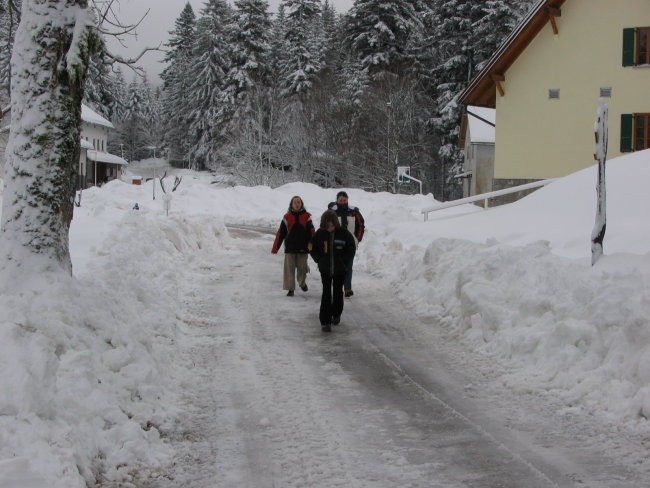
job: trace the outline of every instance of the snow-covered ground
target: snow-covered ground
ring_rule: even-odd
[[[300,195],[316,219],[337,191],[295,182],[276,189],[217,185],[213,176],[185,171],[166,217],[159,187],[154,201],[152,183],[136,186],[117,181],[83,192],[82,206],[76,209],[70,236],[74,279],[46,275],[37,283],[24,283],[14,277],[2,276],[0,306],[0,487],[82,487],[99,473],[103,482],[126,487],[134,468],[165,466],[175,454],[162,433],[172,431],[197,380],[178,347],[186,342],[193,312],[187,308],[188,294],[201,294],[201,286],[189,287],[207,257],[232,265],[233,277],[239,268],[238,244],[226,228],[225,223],[276,228],[293,195]],[[595,216],[596,167],[568,176],[513,204],[485,211],[470,205],[434,212],[425,223],[419,210],[434,203],[431,196],[407,196],[348,189],[351,204],[360,207],[368,227],[354,269],[377,277],[422,320],[408,332],[426,343],[431,328],[443,331],[446,338],[500,372],[505,390],[547,396],[563,406],[558,416],[574,416],[650,434],[646,420],[650,413],[650,300],[647,283],[650,278],[650,225],[646,217],[650,196],[645,187],[650,178],[650,152],[646,151],[608,161],[608,218],[603,257],[594,268],[590,266],[590,236]],[[271,312],[282,305],[278,282],[257,284],[279,292],[259,295],[257,305]],[[232,306],[234,316],[243,317],[248,303],[235,293],[231,300],[219,300],[223,307]],[[281,258],[267,253],[258,259],[277,263],[279,281]],[[220,375],[236,384],[242,378]]]

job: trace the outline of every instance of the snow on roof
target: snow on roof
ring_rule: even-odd
[[[496,111],[495,109],[472,106],[467,106],[467,115],[469,127],[470,143],[495,143],[495,129]]]
[[[104,126],[110,128],[114,128],[113,124],[109,121],[96,112],[86,105],[82,103],[82,121],[88,123]]]
[[[81,139],[81,148],[84,149],[93,149],[93,144],[88,141],[84,139]]]
[[[88,150],[87,157],[90,160],[98,162],[114,164],[123,165],[128,165],[128,162],[124,159],[120,157],[106,152],[99,151],[92,149],[94,150]]]

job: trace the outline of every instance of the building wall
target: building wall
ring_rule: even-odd
[[[532,189],[524,190],[508,194],[493,198],[488,201],[488,206],[492,207],[514,202],[537,190],[539,188],[534,188]],[[494,179],[492,183],[493,187],[493,191],[497,191],[531,183],[540,180],[530,179]]]
[[[472,195],[475,195],[489,192],[493,190],[493,177],[494,171],[495,149],[494,144],[475,144],[474,146],[475,156],[477,168],[472,177]]]
[[[473,143],[469,142],[470,138],[468,133],[465,144],[464,151],[465,157],[464,170],[472,173],[471,178],[465,178],[463,185],[463,196],[466,197],[488,192],[492,191],[492,183],[494,168],[495,148],[494,144],[484,143]]]
[[[80,160],[81,172],[84,176],[80,180],[85,188],[102,183],[106,177],[105,170],[102,163],[97,164],[92,161],[87,159],[87,151],[82,151]],[[92,144],[97,151],[108,152],[107,142],[108,143],[109,128],[102,126],[83,122],[81,130],[81,138]]]
[[[108,152],[108,147],[107,147],[109,128],[92,124],[82,123],[81,137],[92,144],[97,151]]]
[[[561,17],[556,18],[560,35],[554,36],[549,22],[505,74],[504,98],[497,93],[496,106],[497,110],[495,179],[543,179],[563,176],[594,164],[594,123],[601,87],[612,87],[612,97],[605,99],[609,107],[609,135],[608,158],[620,155],[620,117],[622,113],[650,112],[650,98],[647,93],[650,82],[650,66],[638,67],[622,67],[623,28],[650,26],[650,2],[646,0],[569,0],[563,3]],[[557,101],[548,98],[548,89],[560,89],[560,97]]]

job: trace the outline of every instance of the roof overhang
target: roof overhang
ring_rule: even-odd
[[[93,149],[87,151],[87,159],[92,161],[111,164],[124,165],[128,165],[128,162],[124,159],[118,156],[109,153],[98,151]]]
[[[459,98],[459,104],[472,105],[483,107],[495,108],[497,90],[503,97],[505,93],[501,84],[505,79],[505,74],[510,67],[548,22],[556,35],[557,29],[556,17],[562,16],[560,8],[566,0],[540,0],[527,14],[490,59],[485,66],[471,82],[469,86],[462,92]]]

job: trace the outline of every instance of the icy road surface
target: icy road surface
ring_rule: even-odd
[[[181,345],[188,374],[172,379],[184,393],[187,409],[176,431],[167,434],[179,456],[166,473],[151,473],[136,486],[151,488],[391,487],[500,488],[576,487],[605,488],[650,486],[650,474],[633,469],[634,459],[625,457],[626,441],[637,454],[641,440],[625,440],[621,433],[605,432],[580,417],[557,414],[563,407],[533,392],[523,395],[504,390],[499,381],[499,369],[444,338],[444,331],[434,323],[425,324],[426,335],[410,333],[409,324],[418,324],[421,332],[423,320],[404,308],[380,280],[357,270],[354,277],[355,296],[346,300],[341,324],[330,333],[322,333],[317,316],[322,285],[315,265],[310,259],[309,291],[289,298],[281,288],[282,256],[271,256],[272,235],[231,228],[232,245],[219,256],[202,255],[188,265],[185,288],[188,320]]]

